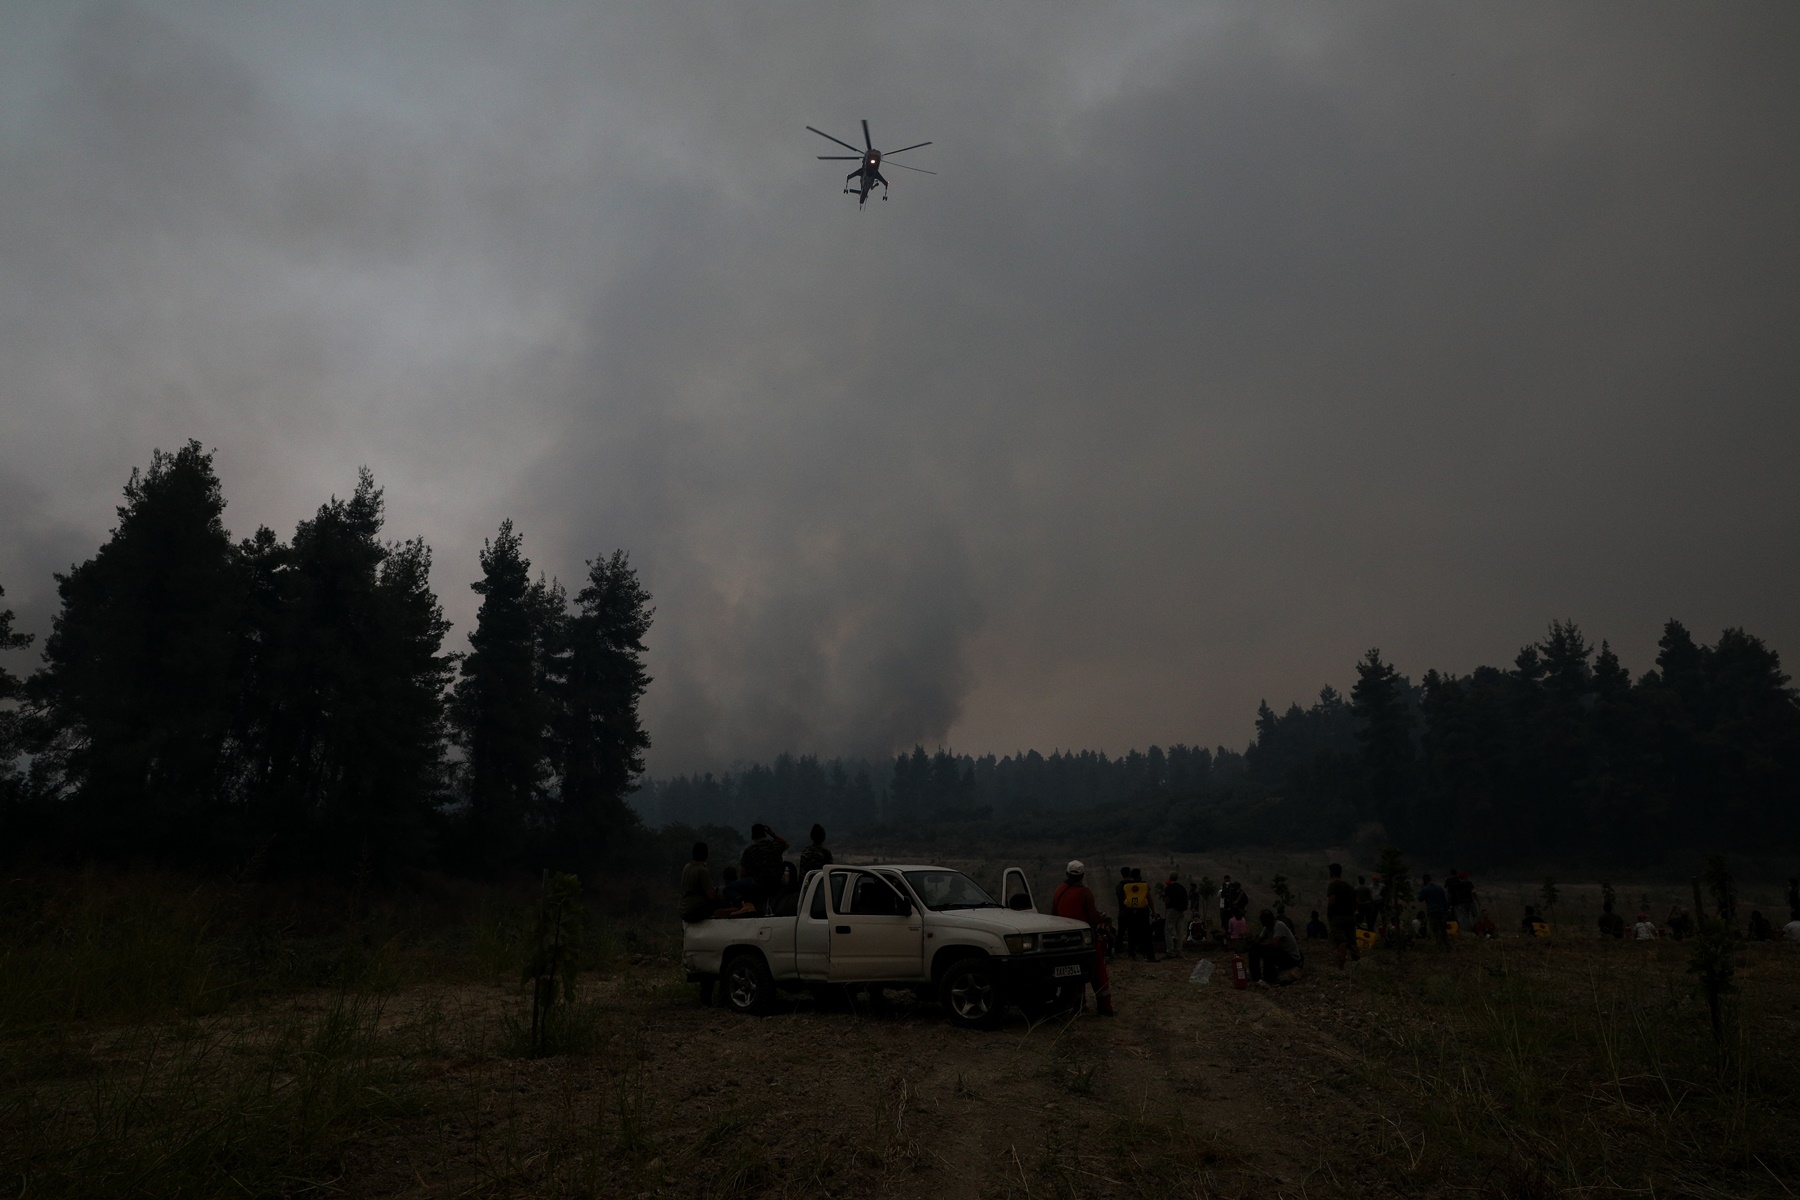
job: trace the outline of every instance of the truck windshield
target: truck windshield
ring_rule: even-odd
[[[994,907],[1000,907],[981,887],[961,872],[946,871],[909,871],[904,873],[906,879],[925,906],[932,911]]]

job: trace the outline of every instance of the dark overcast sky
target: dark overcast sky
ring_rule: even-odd
[[[0,578],[26,629],[47,631],[55,570],[94,553],[131,467],[191,437],[217,449],[235,536],[266,522],[283,535],[367,463],[388,491],[391,536],[426,535],[459,650],[474,617],[475,553],[503,516],[515,518],[536,564],[570,582],[588,557],[624,546],[657,598],[647,713],[657,774],[795,751],[880,753],[918,741],[971,752],[1245,741],[1257,701],[1306,700],[1375,645],[1409,674],[1505,662],[1553,618],[1572,618],[1642,671],[1671,615],[1708,640],[1736,624],[1800,655],[1800,6],[1789,4],[814,4],[89,3],[9,0],[0,17]],[[880,146],[935,141],[907,158],[937,177],[890,171],[893,199],[858,212],[808,123],[853,140],[866,116]]]

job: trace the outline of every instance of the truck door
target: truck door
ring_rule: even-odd
[[[1003,874],[1000,891],[1003,902],[1008,909],[1016,911],[1036,911],[1035,901],[1025,872],[1019,867],[1007,867]]]
[[[832,870],[828,978],[834,982],[900,981],[923,978],[923,942],[921,914],[894,884],[871,872]]]
[[[827,906],[827,874],[819,871],[814,877],[809,891],[802,899],[798,909],[795,941],[797,974],[803,979],[824,980],[828,976],[830,917]]]

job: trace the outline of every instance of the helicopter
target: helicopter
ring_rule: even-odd
[[[866,150],[848,156],[832,155],[819,155],[818,159],[839,161],[856,160],[860,166],[846,177],[844,191],[847,195],[859,191],[859,210],[865,203],[874,185],[878,183],[883,187],[882,200],[887,200],[888,181],[881,175],[880,166],[884,158],[884,153],[874,148],[870,137],[868,120],[862,120]],[[853,151],[854,146],[808,125],[808,130]],[[928,141],[885,153],[887,157],[932,144]],[[927,174],[935,172],[896,163],[892,165]],[[852,180],[860,180],[858,188],[850,187]]]

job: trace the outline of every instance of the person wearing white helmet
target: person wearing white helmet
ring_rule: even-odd
[[[1086,922],[1096,932],[1095,943],[1096,960],[1093,981],[1098,1012],[1105,1017],[1115,1015],[1101,934],[1106,919],[1098,909],[1091,891],[1085,884],[1085,866],[1079,859],[1067,863],[1065,881],[1055,890],[1051,902],[1051,911],[1054,915]]]

